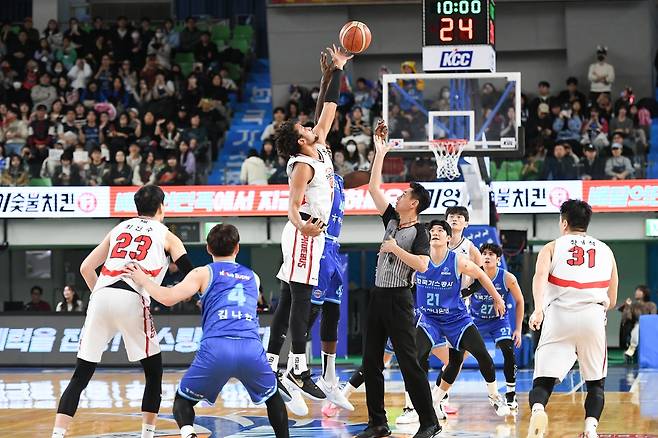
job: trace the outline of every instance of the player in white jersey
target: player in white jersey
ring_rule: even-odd
[[[87,285],[92,292],[80,342],[75,371],[59,402],[52,438],[63,438],[76,412],[81,392],[86,388],[109,341],[120,331],[130,361],[140,361],[145,373],[145,386],[141,409],[143,421],[141,438],[153,438],[155,433],[155,423],[161,400],[162,361],[157,334],[149,310],[150,299],[147,293],[129,278],[124,278],[124,268],[130,263],[135,263],[159,285],[169,267],[169,255],[184,275],[193,269],[182,242],[161,223],[164,217],[164,192],[158,186],[148,185],[139,189],[134,197],[139,217],[122,222],[113,229],[82,263],[80,271]],[[102,264],[98,277],[96,271]]]
[[[334,69],[320,117],[314,129],[291,121],[283,123],[276,135],[277,153],[289,159],[287,167],[290,192],[289,196],[288,221],[283,230],[281,240],[283,263],[277,276],[281,282],[281,296],[271,324],[271,335],[267,351],[268,360],[276,373],[278,367],[279,355],[289,327],[291,335],[291,353],[288,360],[288,371],[284,381],[289,387],[313,400],[323,400],[327,396],[312,380],[306,361],[306,336],[311,307],[312,287],[317,286],[320,263],[324,248],[325,235],[324,230],[330,219],[334,189],[334,173],[331,153],[324,143],[335,118],[343,67],[351,57],[335,47],[328,49],[332,58]]]
[[[562,236],[544,246],[538,256],[533,284],[534,310],[529,322],[532,329],[542,331],[536,351],[533,387],[529,395],[529,403],[532,410],[528,434],[528,438],[544,438],[548,424],[548,418],[544,410],[556,382],[563,379],[578,359],[581,376],[586,382],[587,390],[584,438],[596,438],[598,422],[604,406],[604,381],[607,374],[606,311],[615,307],[618,285],[618,276],[616,263],[613,253],[606,244],[586,234],[592,213],[591,207],[584,201],[568,200],[560,208],[560,227]]]
[[[455,206],[446,208],[445,219],[451,227],[452,231],[452,235],[449,244],[449,249],[461,256],[467,257],[479,267],[483,265],[482,257],[477,247],[468,239],[463,236],[463,232],[468,227],[469,217],[469,213],[466,207],[460,206]]]

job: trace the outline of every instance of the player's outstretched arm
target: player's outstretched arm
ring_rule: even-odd
[[[616,305],[617,298],[618,294],[618,282],[619,284],[617,265],[614,256],[611,250],[611,255],[613,262],[613,268],[610,282],[608,290],[608,295],[610,302],[608,309],[613,309]]]
[[[493,299],[494,303],[494,307],[498,316],[504,315],[506,309],[504,300],[497,291],[493,283],[484,270],[479,267],[467,258],[462,256],[458,256],[458,261],[457,265],[458,269],[458,274],[464,274],[478,281],[486,291]]]
[[[330,61],[330,57],[325,52],[321,52],[320,60],[320,64],[322,75],[320,84],[320,88],[314,114],[314,122],[317,126],[325,101],[326,93],[331,80],[333,69],[333,65]]]
[[[372,163],[369,184],[369,192],[379,213],[383,215],[389,205],[388,201],[385,197],[381,188],[382,180],[382,172],[384,159],[386,154],[392,148],[387,143],[387,136],[388,132],[387,127],[382,120],[377,125],[373,139],[375,147],[375,156]]]
[[[544,296],[545,288],[548,283],[549,271],[555,244],[555,240],[544,246],[539,252],[536,264],[535,273],[533,280],[533,290],[534,310],[530,318],[529,324],[531,329],[536,330],[540,329],[543,319]]]
[[[102,242],[85,258],[80,267],[80,272],[90,291],[94,290],[98,277],[96,270],[101,264],[103,264],[107,257],[109,252],[110,242],[110,234],[108,233]]]
[[[309,236],[314,237],[319,235],[322,231],[323,225],[319,219],[313,217],[305,222],[302,219],[299,210],[303,202],[306,187],[308,183],[314,177],[314,172],[311,166],[305,163],[297,162],[294,166],[289,182],[289,197],[288,220],[305,236]]]
[[[142,270],[137,264],[133,263],[126,266],[124,271],[126,275],[134,281],[138,285],[144,288],[149,295],[164,305],[171,306],[196,294],[197,292],[205,290],[209,281],[209,271],[206,266],[200,267],[193,270],[179,283],[170,288],[160,286],[155,284]]]
[[[512,337],[516,347],[519,348],[522,340],[521,333],[524,315],[524,304],[525,306],[523,295],[517,280],[515,276],[508,271],[505,275],[505,283],[516,303],[516,327]]]
[[[317,124],[313,130],[318,136],[318,142],[325,143],[327,134],[330,130],[333,123],[337,106],[339,95],[342,71],[347,61],[353,57],[353,55],[349,55],[343,50],[334,45],[327,49],[333,61],[334,69],[328,89],[325,98],[326,102],[323,104],[323,108]]]

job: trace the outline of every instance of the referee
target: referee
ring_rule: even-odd
[[[426,375],[417,360],[416,333],[414,314],[414,302],[410,288],[413,271],[425,272],[428,268],[430,251],[429,239],[425,227],[419,223],[418,215],[430,205],[430,194],[419,183],[412,183],[398,199],[395,208],[387,201],[380,187],[382,180],[381,174],[384,158],[390,147],[386,144],[387,128],[381,121],[376,130],[374,139],[376,154],[372,164],[369,191],[380,214],[386,229],[377,264],[375,286],[369,301],[363,369],[366,388],[366,397],[369,416],[368,426],[357,438],[387,437],[392,433],[388,426],[384,402],[383,354],[387,338],[391,339],[407,390],[419,417],[420,427],[414,438],[428,438],[437,436],[441,430],[432,403],[430,388]]]

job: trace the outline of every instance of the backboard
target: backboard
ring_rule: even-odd
[[[448,139],[460,139],[469,141],[463,152],[463,156],[518,157],[524,154],[524,137],[521,126],[521,74],[517,73],[446,73],[424,74],[388,74],[383,76],[383,117],[389,128],[389,138],[394,139],[403,139],[402,147],[395,149],[395,153],[409,153],[428,152],[431,140]]]

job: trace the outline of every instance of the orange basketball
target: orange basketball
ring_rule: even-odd
[[[359,21],[350,21],[344,25],[339,34],[339,39],[342,46],[349,52],[357,54],[365,51],[370,45],[372,36],[370,31],[366,24]]]

